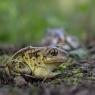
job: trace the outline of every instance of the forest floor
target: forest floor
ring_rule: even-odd
[[[80,60],[76,63],[74,63],[70,65],[66,68],[62,74],[52,79],[50,79],[43,81],[35,79],[30,79],[28,83],[25,85],[21,86],[17,86],[12,83],[8,83],[4,84],[1,83],[1,79],[0,82],[0,95],[95,95],[95,55],[94,57],[95,52],[95,48],[92,44],[92,46],[90,46],[88,50],[91,52],[91,55],[87,58]],[[12,53],[18,50],[20,48],[13,48],[15,47],[8,48],[0,47],[0,55]]]

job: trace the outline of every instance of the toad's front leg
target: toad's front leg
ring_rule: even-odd
[[[34,69],[33,73],[36,78],[42,79],[46,79],[54,77],[60,73],[57,73],[53,72],[46,68],[42,67],[38,66],[40,67],[35,68],[35,71]]]

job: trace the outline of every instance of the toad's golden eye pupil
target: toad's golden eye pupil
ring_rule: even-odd
[[[56,49],[52,49],[50,52],[51,55],[53,56],[57,56],[58,52]]]

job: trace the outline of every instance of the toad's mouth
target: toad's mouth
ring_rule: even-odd
[[[47,58],[45,61],[46,64],[52,64],[59,63],[63,63],[67,61],[67,58],[61,57],[57,58]]]

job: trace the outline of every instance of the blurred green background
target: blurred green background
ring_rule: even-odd
[[[66,30],[64,31],[71,33],[69,34],[79,35],[77,36],[81,39],[85,39],[85,33],[89,31],[89,32],[94,33],[95,29],[95,0],[0,0],[0,42],[14,43],[30,43],[39,41],[44,35],[45,31],[48,27],[62,27]]]

